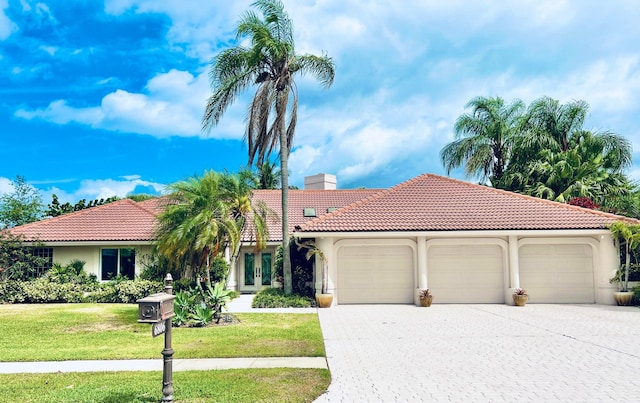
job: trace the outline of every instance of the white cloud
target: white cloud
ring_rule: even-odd
[[[158,194],[164,191],[165,185],[140,179],[139,175],[130,175],[119,179],[89,179],[80,181],[80,188],[73,192],[73,196],[76,201],[82,199],[90,200],[117,196],[122,198],[126,196],[139,186],[152,187]]]
[[[8,7],[8,0],[0,0],[0,40],[3,40],[9,37],[10,35],[18,30],[18,26],[5,14],[5,11]]]
[[[4,177],[0,177],[0,195],[13,192],[14,190],[13,181],[9,179]]]
[[[71,106],[65,99],[52,102],[45,108],[31,110],[21,108],[14,115],[24,119],[40,119],[59,124],[78,123],[99,129],[152,135],[156,137],[181,136],[201,136],[201,120],[206,100],[210,93],[207,73],[201,73],[196,76],[184,71],[172,70],[166,73],[159,74],[148,81],[145,93],[134,93],[121,89],[115,91],[104,96],[100,105],[80,108]],[[229,108],[229,114],[241,119],[226,118],[217,129],[207,135],[217,138],[241,138],[244,128],[242,124],[243,104],[238,103]]]

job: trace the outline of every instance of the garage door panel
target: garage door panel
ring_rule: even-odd
[[[504,303],[504,282],[502,249],[497,245],[433,245],[428,252],[428,284],[434,295],[434,301],[441,303]]]
[[[595,303],[593,271],[593,259],[591,246],[584,244],[545,244],[543,245],[523,245],[519,251],[520,285],[528,291],[530,303]]]
[[[378,246],[346,246],[339,249],[338,256],[338,304],[373,303],[413,303],[415,284],[413,250],[407,245],[380,245]]]

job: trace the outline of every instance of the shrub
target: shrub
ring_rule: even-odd
[[[0,303],[7,303],[11,304],[16,303],[23,303],[25,299],[24,287],[23,286],[24,282],[20,281],[10,280],[0,281]]]
[[[24,302],[31,303],[52,303],[63,302],[74,303],[83,302],[84,296],[84,290],[76,284],[72,283],[58,283],[50,281],[48,278],[39,278],[34,280],[23,282],[23,286]]]
[[[103,303],[134,303],[139,299],[151,294],[162,292],[164,288],[164,284],[162,282],[138,279],[134,280],[129,280],[115,279],[109,282],[100,284],[99,288],[89,296],[91,301]]]
[[[258,292],[254,298],[252,303],[252,307],[257,308],[274,308],[297,307],[305,308],[314,306],[314,300],[309,297],[297,294],[285,295],[281,289],[269,288],[268,289],[264,289]]]

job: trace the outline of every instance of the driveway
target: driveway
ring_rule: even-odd
[[[317,402],[392,402],[441,401],[521,402],[560,401],[583,402],[640,401],[640,309],[633,307],[620,307],[596,305],[557,305],[529,304],[525,307],[501,305],[434,305],[429,308],[400,305],[346,305],[318,310],[332,379],[329,389]]]

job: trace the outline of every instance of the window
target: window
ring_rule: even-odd
[[[303,211],[303,216],[306,217],[316,217],[316,209],[312,207],[305,207]]]
[[[119,275],[128,279],[135,279],[135,250],[131,248],[122,248],[118,249],[114,248],[107,248],[102,249],[101,258],[101,280],[110,280]]]
[[[36,257],[42,258],[43,260],[40,265],[34,267],[35,271],[34,276],[36,277],[40,276],[50,269],[52,268],[53,262],[53,248],[43,247],[39,247],[32,250],[32,255]]]

